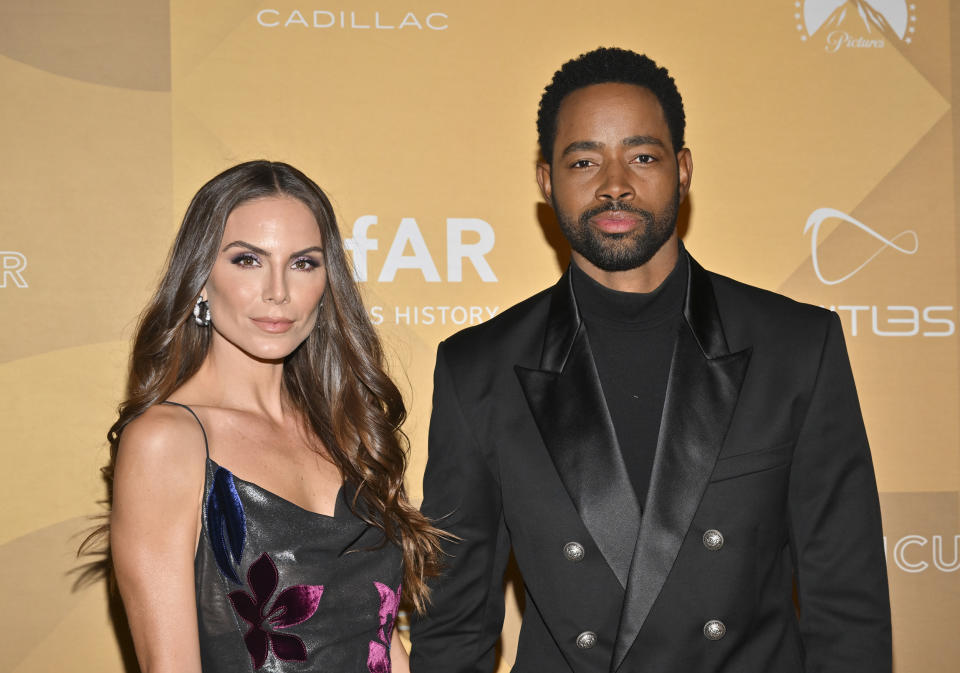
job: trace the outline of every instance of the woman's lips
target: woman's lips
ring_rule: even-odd
[[[253,318],[252,321],[262,330],[269,333],[273,333],[277,334],[286,332],[293,326],[294,322],[288,319],[264,317],[262,318]]]

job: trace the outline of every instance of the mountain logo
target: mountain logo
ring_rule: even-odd
[[[835,53],[843,48],[883,48],[890,44],[911,44],[916,34],[917,10],[916,4],[907,0],[794,0],[794,18],[801,41],[823,45],[826,52]]]
[[[904,230],[889,239],[862,222],[839,210],[831,208],[818,208],[810,214],[804,228],[804,235],[811,232],[811,259],[814,271],[819,280],[826,285],[836,285],[848,279],[860,271],[885,250],[890,248],[906,255],[912,255],[917,252],[919,245],[918,234],[912,230]],[[819,230],[824,221],[834,218],[838,219],[854,226],[880,242],[880,246],[858,266],[844,275],[833,278],[828,278],[823,275],[819,262],[818,251]],[[912,243],[909,247],[896,242],[903,238],[911,239]]]

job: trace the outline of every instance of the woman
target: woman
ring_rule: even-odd
[[[132,354],[127,397],[108,436],[111,444],[112,509],[109,530],[113,566],[143,673],[258,670],[281,671],[408,671],[406,654],[393,627],[402,588],[420,610],[429,596],[424,579],[437,573],[440,532],[407,503],[403,485],[405,410],[398,390],[384,372],[381,347],[361,302],[328,199],[314,182],[287,164],[256,161],[232,167],[203,186],[190,204],[173,247],[164,276],[139,325]]]

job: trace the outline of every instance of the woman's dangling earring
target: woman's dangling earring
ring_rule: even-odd
[[[211,321],[211,314],[208,301],[199,296],[193,309],[194,322],[199,326],[204,327],[209,326]]]

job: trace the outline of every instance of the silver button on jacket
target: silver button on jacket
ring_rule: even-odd
[[[714,529],[710,529],[705,532],[702,539],[703,544],[709,551],[718,551],[724,546],[724,538],[720,531]]]
[[[597,642],[597,637],[595,633],[591,631],[584,631],[577,636],[576,643],[578,648],[583,649],[589,649],[595,646]]]
[[[572,541],[565,544],[563,548],[563,554],[568,561],[575,562],[579,562],[584,558],[585,550],[583,546],[577,542]]]
[[[706,623],[703,628],[703,634],[707,639],[715,641],[722,639],[725,635],[726,631],[726,626],[722,621],[714,619]]]

